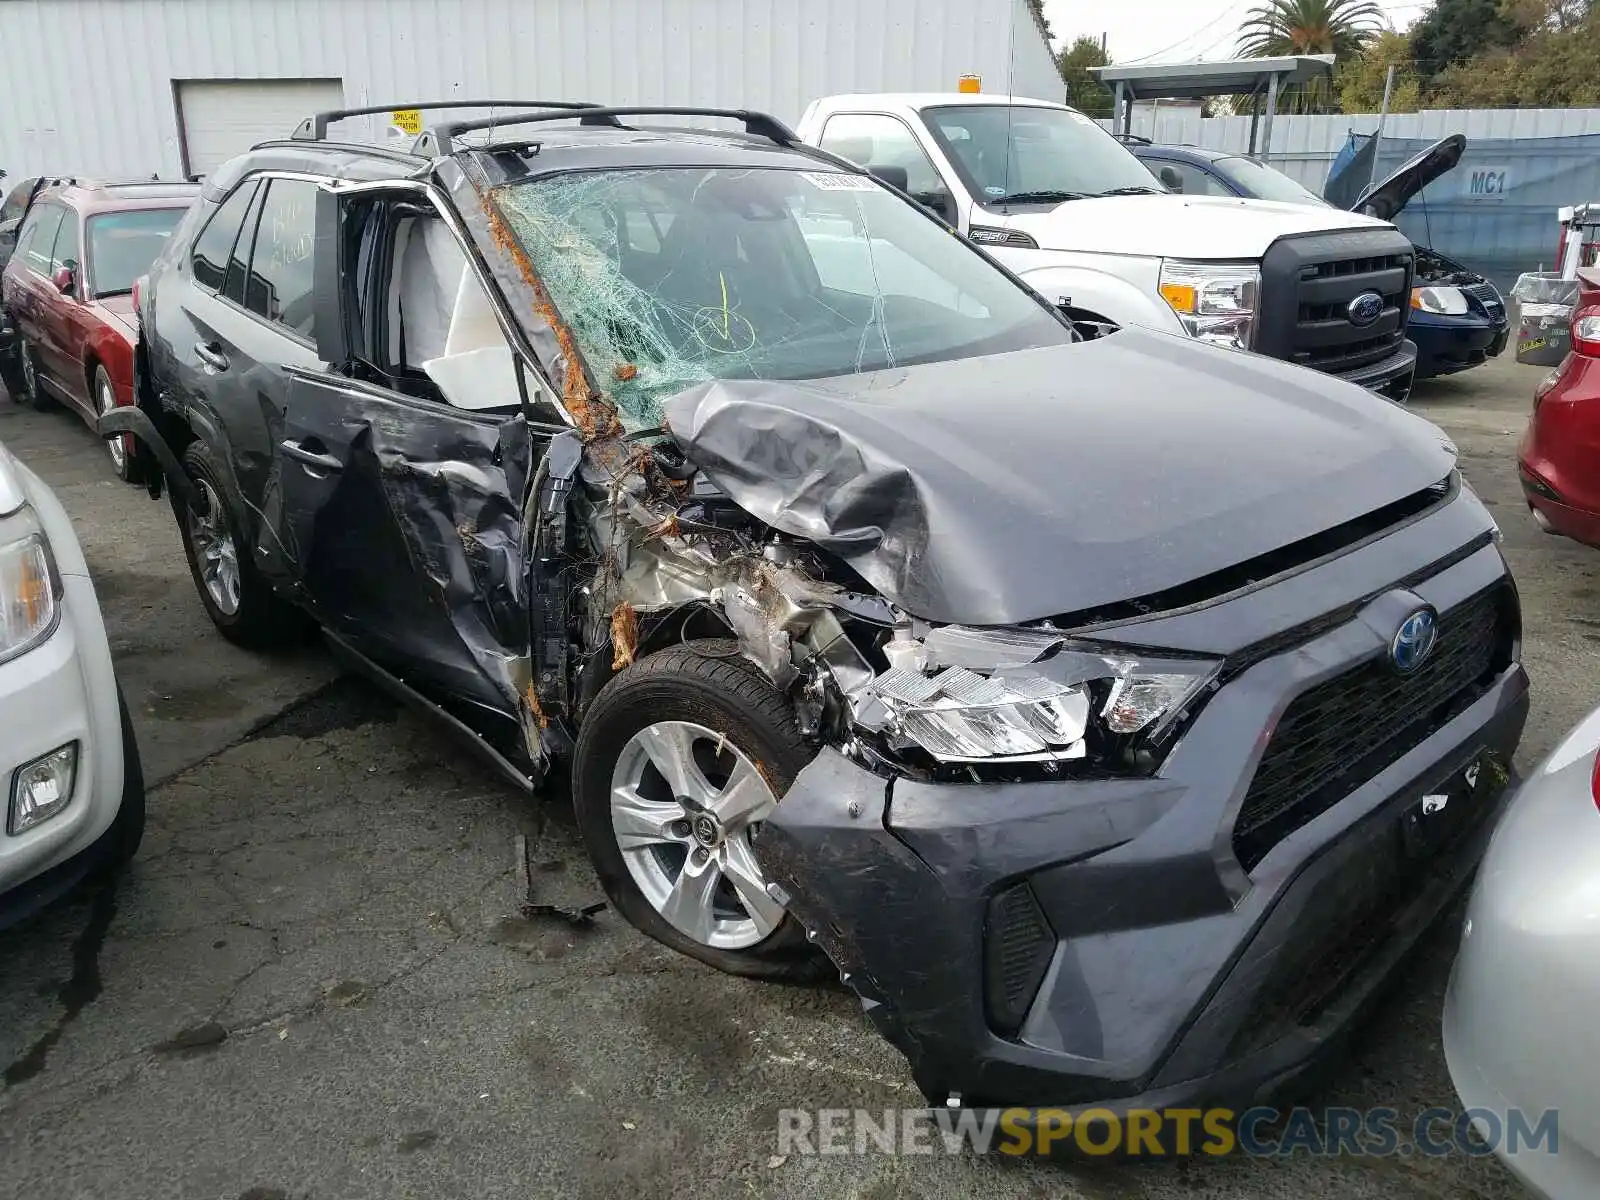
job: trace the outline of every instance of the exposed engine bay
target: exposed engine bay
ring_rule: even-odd
[[[1416,246],[1415,281],[1416,286],[1429,285],[1470,286],[1482,285],[1488,282],[1485,277],[1426,247]]]

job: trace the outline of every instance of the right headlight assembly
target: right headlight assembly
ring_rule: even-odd
[[[1158,291],[1177,316],[1188,334],[1209,344],[1237,350],[1249,350],[1253,345],[1259,302],[1261,276],[1258,264],[1167,260],[1162,263]]]
[[[4,662],[25,652],[49,636],[56,624],[61,594],[60,580],[44,533],[31,508],[25,507],[0,520],[0,662]]]
[[[856,726],[883,738],[890,750],[917,748],[946,763],[1049,762],[1091,758],[1123,766],[1151,766],[1139,750],[1159,742],[1211,685],[1222,665],[1216,660],[1135,655],[1042,632],[945,627],[934,630],[917,651],[891,656],[901,662],[877,677],[855,698]]]

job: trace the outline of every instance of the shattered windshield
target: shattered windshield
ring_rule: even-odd
[[[688,387],[715,379],[811,379],[1064,343],[1071,335],[1049,312],[945,228],[869,178],[852,174],[774,169],[664,168],[576,173],[506,185],[494,197],[580,347],[595,380],[630,431],[659,426],[663,401]]]
[[[931,131],[976,194],[990,203],[1053,203],[1086,197],[1163,192],[1149,170],[1119,142],[1088,117],[1068,109],[996,104],[988,105],[930,107],[923,112]]]

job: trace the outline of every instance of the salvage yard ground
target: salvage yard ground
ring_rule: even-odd
[[[589,931],[518,914],[513,844],[526,836],[535,900],[577,906],[599,898],[562,792],[530,806],[427,726],[310,650],[293,659],[260,659],[229,646],[210,627],[190,582],[169,508],[112,479],[102,450],[74,415],[25,411],[0,399],[0,439],[50,483],[74,517],[97,585],[152,786],[145,849],[117,888],[81,897],[0,938],[0,1194],[58,1197],[273,1198],[621,1196],[1108,1197],[1514,1197],[1519,1189],[1494,1161],[1463,1159],[1204,1161],[1126,1166],[934,1158],[775,1156],[778,1109],[911,1106],[920,1102],[899,1054],[872,1032],[845,991],[767,986],[722,976],[649,941],[606,912]],[[1513,453],[1540,370],[1503,362],[1421,387],[1413,405],[1455,438],[1465,473],[1497,514],[1523,599],[1534,708],[1518,765],[1526,770],[1600,695],[1600,556],[1537,532],[1519,499]],[[1438,1015],[1456,929],[1439,932],[1311,1104],[1397,1107],[1403,1128],[1418,1111],[1456,1104],[1439,1054]]]

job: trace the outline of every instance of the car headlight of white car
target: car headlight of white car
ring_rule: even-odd
[[[1246,350],[1252,348],[1259,305],[1261,276],[1258,264],[1167,260],[1161,265],[1159,293],[1179,318],[1186,332],[1199,340],[1229,349]]]
[[[1413,288],[1410,302],[1413,309],[1437,315],[1463,316],[1469,312],[1466,294],[1460,288],[1449,286],[1423,286]]]
[[[0,520],[0,663],[14,658],[45,640],[55,628],[59,615],[62,591],[60,578],[51,554],[48,541],[31,508],[24,507]]]

